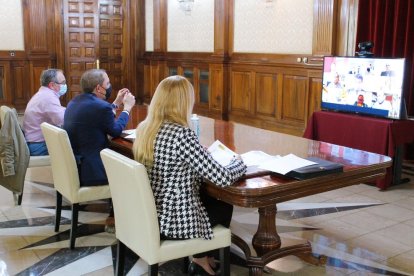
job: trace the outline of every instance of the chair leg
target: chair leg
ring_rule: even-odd
[[[57,232],[59,231],[61,215],[62,205],[62,196],[57,190],[56,192],[56,203],[55,220],[55,232]]]
[[[223,247],[225,248],[220,248],[220,260],[221,274],[219,275],[225,276],[229,276],[230,274],[230,247]]]
[[[15,206],[17,206],[21,205],[22,199],[22,194],[21,194],[14,192],[13,193],[13,198]]]
[[[183,263],[182,272],[186,274],[188,273],[188,270],[190,262],[189,257],[184,257],[182,261],[183,261]]]
[[[116,262],[115,275],[119,276],[124,275],[125,254],[126,248],[125,244],[123,244],[120,240],[118,240],[116,258]]]
[[[73,204],[72,205],[72,218],[70,236],[69,247],[70,249],[74,249],[77,232],[78,216],[79,208],[79,204],[77,203]]]
[[[158,276],[158,262],[157,264],[149,265],[148,266],[148,275],[151,276]]]
[[[18,196],[17,204],[20,206],[22,202],[22,200],[23,192],[21,192]]]

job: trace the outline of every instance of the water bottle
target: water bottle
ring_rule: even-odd
[[[199,116],[198,118],[197,114],[192,114],[191,119],[191,129],[194,131],[198,138],[200,138],[200,127]]]

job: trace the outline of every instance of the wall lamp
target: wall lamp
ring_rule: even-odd
[[[179,2],[180,8],[180,9],[184,11],[186,15],[190,15],[194,5],[194,0],[176,0]]]

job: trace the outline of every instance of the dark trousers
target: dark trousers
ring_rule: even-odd
[[[216,199],[202,192],[201,192],[200,196],[202,202],[205,207],[212,227],[213,227],[219,224],[227,228],[231,227],[230,226],[233,210],[233,206],[225,202]],[[218,256],[218,250],[214,250],[197,254],[192,257],[201,258],[206,256],[210,257],[214,257]],[[161,240],[183,240],[178,238],[172,238],[161,235]]]

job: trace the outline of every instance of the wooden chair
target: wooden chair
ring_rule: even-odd
[[[79,206],[79,203],[84,202],[110,198],[111,196],[109,185],[105,185],[88,187],[80,187],[80,183],[77,165],[75,159],[67,133],[65,130],[47,123],[42,123],[41,127],[50,156],[54,182],[54,186],[57,192],[56,205],[55,232],[58,232],[60,223],[62,203],[62,195],[71,203],[72,209],[72,217],[69,247],[72,250],[75,246],[75,242],[77,230]]]
[[[115,216],[116,235],[118,242],[116,262],[116,275],[123,275],[125,252],[126,246],[140,256],[149,266],[148,275],[157,275],[158,271],[158,263],[189,256],[195,254],[216,249],[220,249],[221,271],[222,275],[229,275],[230,271],[229,252],[231,241],[231,234],[230,230],[220,225],[213,228],[214,236],[212,240],[197,239],[179,240],[160,240],[160,233],[154,197],[147,174],[146,168],[141,164],[109,149],[104,149],[101,154],[110,185]]]

